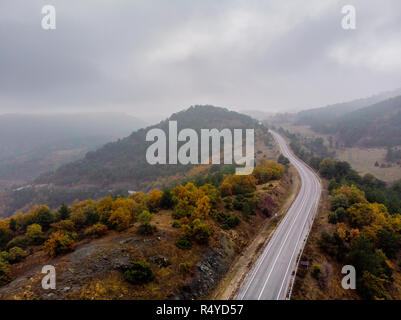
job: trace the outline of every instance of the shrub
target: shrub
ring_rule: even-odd
[[[171,192],[170,189],[165,188],[164,190],[163,188],[163,193],[161,198],[160,203],[161,208],[166,209],[171,209],[174,205],[173,197]]]
[[[142,235],[152,235],[155,231],[156,233],[157,228],[149,223],[143,223],[145,224],[141,224],[138,228],[138,233]]]
[[[6,248],[8,249],[14,247],[26,248],[27,242],[27,240],[25,236],[19,236],[15,237],[7,243]]]
[[[6,285],[8,283],[12,280],[8,262],[0,258],[0,286]]]
[[[60,220],[65,220],[69,219],[69,218],[71,211],[69,207],[64,204],[59,208],[59,210],[57,212],[57,219]]]
[[[32,243],[39,243],[42,238],[42,234],[43,234],[41,225],[37,224],[33,224],[29,226],[28,227],[25,235],[28,240]]]
[[[69,233],[59,231],[55,231],[57,232],[52,233],[50,237],[44,244],[43,248],[46,253],[51,257],[57,256],[57,255],[68,252],[73,250],[75,246],[74,235]]]
[[[210,226],[210,225],[203,223],[196,223],[198,224],[194,225],[192,232],[193,237],[196,242],[200,244],[208,244],[209,239],[212,234],[212,230]]]
[[[176,206],[178,207],[175,207],[172,213],[172,217],[175,219],[180,219],[186,217],[190,217],[191,215],[191,211],[186,209],[186,208],[180,206]]]
[[[138,233],[144,235],[152,235],[157,229],[156,227],[150,224],[150,222],[152,219],[153,215],[147,210],[143,210],[138,216],[138,221],[141,223],[139,227],[138,228]]]
[[[192,273],[193,263],[188,261],[184,262],[179,264],[179,269],[181,273],[186,274],[190,274]]]
[[[232,215],[227,215],[226,220],[222,226],[223,229],[230,229],[234,228],[240,223],[240,219],[236,216]]]
[[[86,228],[85,233],[84,231],[85,236],[96,238],[100,237],[106,234],[108,230],[107,226],[101,223],[98,223],[90,227]]]
[[[19,247],[14,247],[10,249],[8,253],[8,259],[9,263],[14,264],[12,263],[17,263],[23,260],[26,256],[24,250]]]
[[[347,209],[349,206],[348,200],[346,196],[343,194],[339,194],[334,196],[330,199],[330,207],[332,211],[336,211],[339,208],[343,208]]]
[[[34,217],[35,223],[36,223],[40,225],[44,230],[47,230],[50,226],[50,224],[54,221],[54,217],[50,210],[47,206],[41,206],[39,207],[34,209],[35,219]]]
[[[341,207],[339,208],[334,212],[336,213],[338,222],[343,222],[345,220],[347,212],[346,211],[344,208]]]
[[[322,272],[321,270],[321,266],[317,264],[315,264],[312,268],[311,274],[313,278],[318,279],[319,279],[320,276]]]
[[[145,262],[135,262],[130,265],[130,267],[124,273],[124,278],[129,282],[136,285],[145,284],[150,282],[154,280],[154,274],[149,264]]]
[[[341,238],[337,232],[336,232],[332,235],[326,232],[322,232],[321,237],[318,242],[320,249],[327,254],[337,258],[340,261],[342,261],[344,257],[347,253],[348,252],[348,248],[344,243],[343,239]]]
[[[75,230],[75,226],[73,221],[71,220],[62,220],[58,222],[51,224],[51,228],[57,231],[63,231],[74,232]]]
[[[109,224],[112,228],[114,228],[119,231],[122,231],[128,228],[129,228],[131,221],[131,216],[129,211],[125,209],[121,207],[113,211],[108,220]]]
[[[233,206],[235,210],[240,210],[240,212],[243,208],[244,202],[243,204],[244,199],[242,195],[238,195],[233,204]]]
[[[338,220],[338,218],[336,212],[330,212],[328,216],[328,222],[332,224],[337,224]]]
[[[242,210],[241,210],[243,215],[245,218],[249,218],[250,215],[254,215],[255,213],[255,207],[254,203],[249,201],[245,201],[243,204]]]
[[[70,219],[78,229],[82,228],[85,225],[86,221],[86,216],[84,212],[82,210],[78,209],[79,210],[74,210],[70,215]]]
[[[221,224],[223,229],[230,229],[234,228],[240,223],[240,219],[236,216],[231,214],[226,214],[222,212],[220,212],[215,215],[215,217],[216,221]]]
[[[143,210],[138,216],[138,221],[142,224],[149,224],[151,222],[153,215],[147,210]]]
[[[184,250],[190,250],[192,247],[192,242],[188,235],[182,235],[176,242],[176,246],[181,249]]]
[[[177,221],[173,221],[172,226],[172,227],[177,228],[181,228],[181,224]]]

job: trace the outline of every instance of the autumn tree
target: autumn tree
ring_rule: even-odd
[[[32,243],[38,243],[41,239],[43,233],[42,230],[42,226],[38,224],[33,224],[29,226],[28,227],[25,235],[28,240]]]
[[[335,165],[334,161],[330,158],[325,158],[320,164],[320,166],[319,171],[322,176],[328,179],[330,179],[335,176]]]
[[[74,235],[70,233],[60,231],[56,231],[50,235],[49,239],[44,243],[43,248],[46,253],[51,257],[54,257],[60,254],[66,253],[73,250],[75,247]]]

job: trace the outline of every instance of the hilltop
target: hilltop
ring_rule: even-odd
[[[0,211],[0,216],[8,216],[19,210],[26,210],[38,203],[46,203],[53,209],[64,203],[72,203],[75,199],[82,200],[89,198],[95,199],[112,194],[128,194],[128,191],[147,191],[155,187],[176,183],[200,174],[205,171],[216,170],[215,166],[173,165],[149,165],[146,160],[146,149],[152,142],[146,142],[145,137],[149,129],[159,128],[168,133],[168,121],[173,120],[177,121],[179,130],[185,128],[191,128],[197,131],[201,129],[245,128],[254,128],[266,134],[266,128],[262,126],[255,120],[248,116],[219,107],[209,106],[193,106],[186,110],[174,114],[169,118],[155,125],[134,132],[127,137],[105,145],[97,150],[89,152],[81,159],[64,165],[53,172],[45,173],[27,185],[0,193],[1,206]],[[262,139],[269,140],[269,135],[264,135]]]

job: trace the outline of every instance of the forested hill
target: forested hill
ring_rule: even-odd
[[[299,124],[309,125],[313,128],[319,128],[321,125],[339,118],[349,113],[369,106],[386,100],[397,96],[401,95],[401,89],[391,91],[375,95],[371,97],[340,103],[319,108],[311,109],[299,112],[297,115],[297,120]]]
[[[245,128],[262,128],[257,121],[248,116],[222,108],[210,106],[195,106],[174,114],[168,119],[148,128],[138,130],[127,137],[105,145],[96,151],[88,152],[83,159],[64,165],[55,171],[44,174],[28,185],[17,189],[0,192],[0,216],[8,216],[19,210],[26,210],[38,203],[45,203],[54,209],[64,203],[69,204],[76,199],[81,200],[90,198],[95,199],[111,194],[121,194],[130,191],[139,191],[171,184],[202,174],[208,174],[203,170],[214,170],[209,166],[181,165],[149,165],[146,160],[146,149],[154,142],[146,142],[146,133],[153,128],[162,128],[168,136],[168,120],[177,120],[179,130],[186,128],[191,128],[197,131],[201,129]],[[267,132],[264,126],[262,132]]]
[[[146,150],[153,142],[146,142],[146,133],[153,128],[161,128],[168,136],[168,120],[177,120],[178,129],[191,128],[198,131],[202,128],[208,129],[215,128],[219,129],[228,128],[253,128],[257,125],[256,121],[247,116],[221,108],[210,106],[194,106],[184,111],[173,114],[170,118],[154,126],[139,130],[128,137],[106,145],[96,151],[87,153],[84,159],[62,166],[53,173],[44,174],[34,182],[38,184],[72,185],[87,184],[91,185],[108,186],[115,184],[128,184],[135,189],[141,188],[144,182],[155,180],[164,176],[168,176],[188,170],[190,166],[149,165],[146,160]]]
[[[344,115],[332,121],[328,121],[312,127],[315,131],[336,135],[346,146],[376,147],[401,145],[401,96],[389,99]]]

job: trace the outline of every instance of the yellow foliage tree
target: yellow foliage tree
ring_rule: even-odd
[[[201,198],[196,202],[196,207],[194,211],[193,216],[198,219],[205,219],[208,217],[211,210],[210,198],[207,196],[205,196]]]

